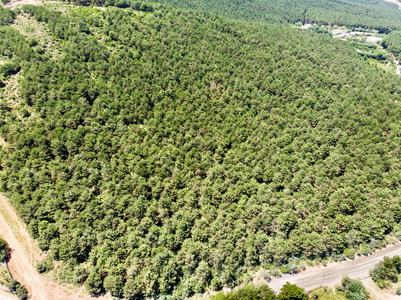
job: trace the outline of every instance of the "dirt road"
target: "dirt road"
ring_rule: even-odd
[[[24,5],[43,5],[44,3],[43,1],[37,0],[19,0],[15,1],[15,0],[11,2],[3,6],[3,7],[8,8],[15,9],[13,8],[21,7]]]
[[[18,298],[14,295],[10,293],[4,291],[0,289],[0,300],[18,300]]]
[[[274,291],[279,291],[284,284],[288,281],[301,287],[310,290],[320,286],[334,285],[340,282],[343,275],[347,275],[354,279],[364,279],[369,277],[369,270],[371,269],[386,256],[391,257],[395,255],[401,255],[401,244],[397,244],[397,245],[384,249],[369,256],[353,261],[334,264],[325,268],[299,274],[295,275],[285,275],[278,279],[273,280],[269,285]]]
[[[85,295],[82,288],[72,287],[67,288],[54,283],[39,274],[34,266],[37,260],[44,256],[43,255],[27,231],[24,223],[19,218],[10,204],[7,198],[0,194],[0,236],[7,241],[12,250],[10,259],[8,265],[11,274],[13,278],[25,285],[34,300],[59,300],[93,299],[89,295]]]
[[[401,75],[401,66],[399,62],[399,61],[394,60],[396,64],[396,74]]]

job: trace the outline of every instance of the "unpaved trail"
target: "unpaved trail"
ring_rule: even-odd
[[[83,288],[71,288],[71,290],[60,286],[52,282],[40,275],[34,267],[36,261],[40,259],[42,255],[40,250],[37,247],[34,240],[30,236],[26,229],[25,225],[16,214],[5,195],[0,194],[0,236],[7,241],[12,250],[10,259],[8,265],[11,275],[25,286],[34,300],[59,300],[94,299],[87,295],[83,294]]]
[[[288,281],[293,284],[295,284],[307,290],[311,290],[320,286],[331,286],[341,282],[342,275],[347,275],[354,279],[365,279],[369,278],[369,270],[371,269],[386,256],[391,257],[395,255],[401,255],[401,245],[400,243],[393,246],[386,248],[366,257],[347,262],[339,263],[335,263],[323,269],[320,269],[295,275],[284,275],[280,278],[274,280],[268,284],[274,291],[279,291],[284,284]]]
[[[12,294],[4,291],[0,289],[0,300],[18,300],[18,298]]]
[[[396,73],[397,75],[401,75],[401,66],[399,62],[400,61],[396,61],[395,59],[396,67]]]
[[[50,298],[46,290],[42,279],[33,267],[30,261],[29,256],[25,253],[23,245],[18,240],[14,234],[12,229],[1,213],[0,218],[0,236],[7,241],[12,250],[11,257],[8,265],[11,273],[16,279],[26,286],[33,299],[41,299],[45,300]],[[20,227],[20,222],[12,209],[8,204],[4,196],[0,195],[0,206],[2,210],[6,210],[11,220],[9,220],[17,226]]]
[[[31,5],[42,5],[44,4],[43,1],[35,0],[23,0],[21,1],[13,1],[3,6],[3,7],[8,8],[14,9],[21,6],[30,4]]]

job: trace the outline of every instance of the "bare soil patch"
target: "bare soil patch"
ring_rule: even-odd
[[[43,1],[35,0],[20,0],[22,1],[16,0],[18,1],[13,1],[4,5],[5,8],[9,8],[14,9],[18,7],[23,7],[21,6],[29,4],[32,5],[43,5],[44,3]]]

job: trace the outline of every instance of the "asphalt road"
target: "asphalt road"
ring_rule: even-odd
[[[284,275],[280,278],[272,280],[269,285],[272,289],[278,292],[287,281],[300,287],[310,290],[320,286],[324,286],[333,285],[341,282],[342,275],[347,275],[351,278],[356,279],[363,279],[369,277],[369,270],[371,269],[386,256],[391,257],[395,255],[401,255],[401,244],[397,244],[397,245],[381,250],[369,256],[357,259],[358,260],[332,264],[325,268],[320,269],[293,275]]]

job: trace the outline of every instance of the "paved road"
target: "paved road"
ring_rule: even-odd
[[[401,255],[401,244],[396,245],[385,249],[366,257],[353,261],[334,264],[325,268],[299,274],[295,275],[285,275],[278,279],[275,279],[268,284],[274,291],[279,291],[284,284],[288,281],[293,284],[296,284],[301,287],[310,290],[323,285],[333,285],[341,282],[342,275],[347,275],[354,279],[361,279],[369,277],[369,270],[371,269],[386,256],[391,257],[395,255]]]

